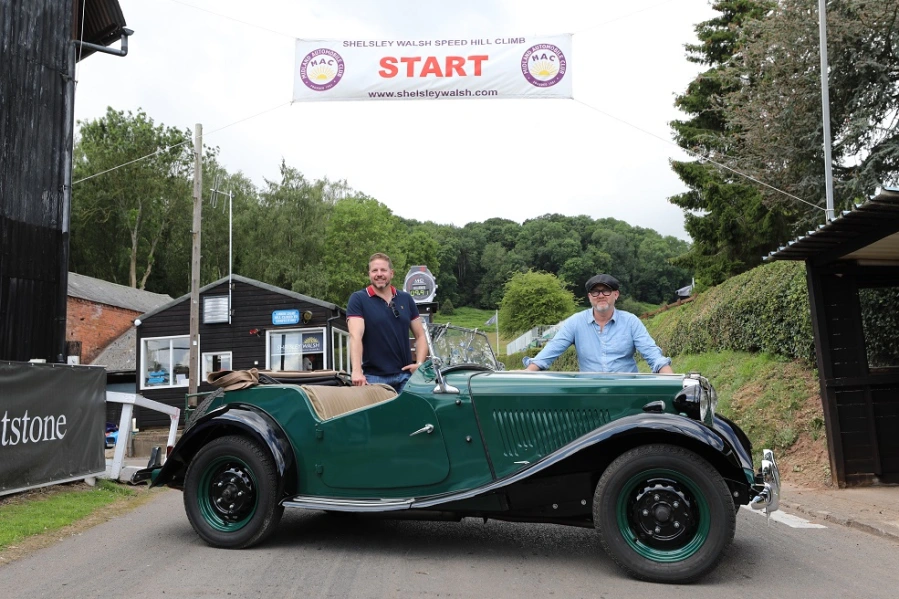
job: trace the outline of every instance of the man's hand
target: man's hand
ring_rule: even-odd
[[[367,381],[361,371],[354,370],[351,375],[351,381],[354,386],[363,386],[368,384]]]
[[[403,367],[402,369],[403,371],[407,371],[411,374],[410,375],[417,371],[417,370],[421,365],[421,363],[414,363]]]

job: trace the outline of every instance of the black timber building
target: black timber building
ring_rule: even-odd
[[[315,370],[349,370],[349,340],[345,310],[337,305],[234,274],[229,281],[228,276],[201,288],[199,302],[199,393],[214,391],[213,387],[205,382],[207,374],[219,370],[238,370],[253,369],[279,371]],[[190,293],[138,317],[136,321],[136,352],[137,392],[147,398],[184,409],[189,388]],[[168,426],[168,416],[148,410],[136,409],[138,428]]]

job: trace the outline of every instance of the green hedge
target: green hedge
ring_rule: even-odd
[[[645,324],[665,354],[670,356],[728,350],[754,352],[763,352],[814,361],[814,346],[804,262],[779,261],[764,265],[730,279],[698,295],[692,302],[654,316]]]

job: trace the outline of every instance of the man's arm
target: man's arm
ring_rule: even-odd
[[[526,371],[537,371],[549,368],[556,359],[563,353],[574,343],[575,323],[574,319],[578,314],[568,318],[553,337],[534,358],[525,358]]]
[[[421,363],[427,359],[428,351],[427,343],[421,318],[417,318],[410,323],[411,330],[415,339],[415,357],[416,363],[403,367],[403,370],[413,373],[417,370]]]
[[[352,385],[359,386],[367,384],[362,369],[362,359],[363,353],[362,338],[364,333],[365,327],[364,319],[360,317],[347,318],[350,340],[350,355],[351,375]]]
[[[671,361],[670,358],[665,357],[662,352],[641,321],[635,316],[632,332],[634,340],[634,346],[654,372],[658,373],[673,374],[673,370],[670,365]]]

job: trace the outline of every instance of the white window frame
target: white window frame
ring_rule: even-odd
[[[337,328],[332,328],[332,369],[340,371],[350,372],[349,355],[349,342],[350,338],[349,333]],[[346,356],[346,365],[344,362],[344,356]]]
[[[279,335],[287,333],[299,333],[301,338],[304,333],[320,333],[322,337],[322,351],[320,352],[325,359],[327,357],[329,345],[327,335],[326,327],[306,327],[302,328],[282,328],[266,330],[265,357],[266,370],[272,370],[271,343],[271,335]],[[302,365],[302,360],[305,355],[302,350],[302,343],[301,341],[299,354],[300,358],[300,362]],[[320,353],[313,351],[312,355]]]
[[[200,384],[207,381],[207,376],[211,371],[206,371],[206,356],[227,356],[233,370],[233,352],[229,350],[226,351],[214,351],[201,353],[200,362],[201,377],[199,381]]]
[[[168,340],[169,344],[170,359],[173,354],[171,342],[176,339],[187,339],[189,344],[190,335],[169,335],[171,336],[149,337],[141,338],[140,359],[140,369],[138,372],[140,388],[142,390],[164,389],[177,388],[185,388],[189,387],[189,375],[182,384],[175,383],[176,377],[170,362],[169,366],[169,383],[158,385],[147,385],[145,381],[147,372],[146,364],[147,358],[147,342],[151,341]],[[188,353],[188,369],[190,367]]]

